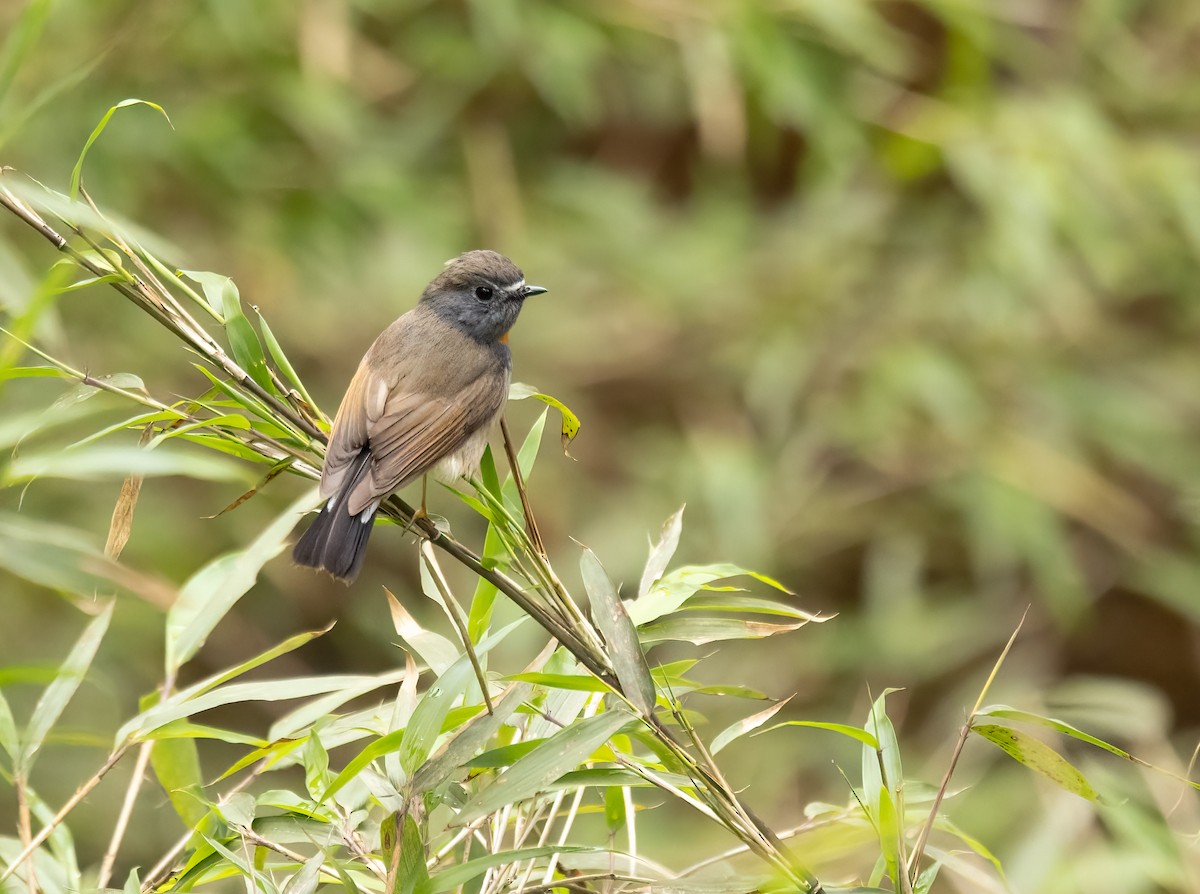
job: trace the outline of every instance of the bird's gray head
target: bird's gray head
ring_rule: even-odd
[[[544,293],[547,289],[526,284],[522,272],[507,258],[491,250],[474,250],[448,261],[443,270],[426,288],[421,298],[438,316],[482,344],[494,344],[501,341],[515,322],[527,297]]]

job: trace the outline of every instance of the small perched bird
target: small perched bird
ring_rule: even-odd
[[[522,272],[509,259],[493,251],[475,250],[451,260],[424,291],[417,306],[394,321],[369,347],[348,387],[334,421],[322,471],[319,494],[328,501],[292,551],[296,563],[324,570],[349,584],[359,574],[378,505],[390,493],[429,473],[448,480],[476,472],[487,441],[488,429],[501,417],[507,398],[512,364],[507,335],[527,298],[548,290],[525,283]]]

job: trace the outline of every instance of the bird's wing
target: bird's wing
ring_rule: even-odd
[[[503,368],[483,374],[454,394],[434,394],[405,390],[403,382],[390,389],[363,366],[352,381],[334,425],[322,481],[322,495],[332,495],[341,489],[355,459],[365,446],[371,450],[370,469],[350,495],[346,510],[355,515],[375,500],[419,477],[463,444],[474,433],[492,421],[505,402],[508,376]]]

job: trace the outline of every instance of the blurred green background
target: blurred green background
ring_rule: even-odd
[[[329,413],[374,334],[411,305],[444,259],[475,246],[503,250],[552,293],[529,306],[512,338],[516,377],[564,399],[585,421],[569,461],[547,444],[530,488],[559,567],[575,566],[574,537],[595,548],[614,577],[635,586],[649,533],[686,501],[682,561],[735,561],[775,576],[836,621],[773,640],[724,647],[705,665],[709,678],[797,696],[786,715],[861,724],[872,692],[903,686],[891,701],[911,776],[938,782],[963,716],[1027,605],[1030,618],[997,686],[996,700],[1053,713],[1181,773],[1200,732],[1200,301],[1200,4],[1126,0],[995,2],[938,0],[576,0],[259,0],[63,0],[0,3],[0,39],[25,17],[0,66],[0,162],[63,190],[84,141],[107,108],[130,96],[161,103],[174,126],[145,106],[122,109],[88,156],[84,183],[100,206],[145,225],[174,245],[171,264],[229,274],[263,314]],[[1176,783],[1072,752],[1127,802],[1097,809],[1059,793],[981,742],[968,745],[950,815],[997,851],[1016,891],[1189,891],[1200,885],[1196,808]],[[277,561],[204,651],[197,673],[230,664],[296,631],[340,619],[335,631],[276,670],[377,671],[399,660],[379,583],[417,603],[415,550],[389,530],[378,532],[363,578],[350,590]],[[242,488],[167,479],[147,482],[125,560],[174,583],[259,530],[301,487],[284,477],[237,511],[210,521]],[[161,399],[206,388],[178,346],[114,294],[99,287],[65,296],[40,318],[37,342],[81,369],[139,374]],[[806,802],[849,797],[833,762],[855,763],[856,749],[825,734],[786,732],[740,742],[723,756],[731,777],[777,829],[801,823]],[[106,738],[159,678],[161,609],[125,599],[85,700],[67,716],[82,743]],[[30,699],[83,625],[76,604],[5,573],[0,648],[15,703]],[[118,485],[46,482],[0,491],[0,509],[86,528],[102,544]],[[0,316],[35,301],[54,252],[12,220],[0,220]],[[63,798],[96,764],[98,752],[60,738],[43,796]],[[164,798],[139,808],[137,852],[149,862],[178,836]],[[731,844],[695,820],[685,841],[663,829],[648,841],[670,863]],[[101,853],[121,785],[106,783],[84,807],[96,837],[76,828],[81,854]],[[38,381],[0,383],[0,414],[48,405],[62,386]],[[468,543],[482,534],[434,493]],[[524,429],[535,409],[518,404],[509,415]],[[730,709],[713,701],[713,730]]]

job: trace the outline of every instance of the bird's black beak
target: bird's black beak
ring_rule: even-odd
[[[546,293],[548,289],[540,286],[532,285],[526,285],[523,290],[524,294],[523,297],[527,298]]]

